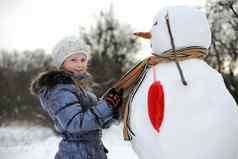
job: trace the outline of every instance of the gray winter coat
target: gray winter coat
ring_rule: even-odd
[[[103,145],[101,139],[101,128],[108,128],[112,122],[113,114],[111,106],[107,104],[105,100],[97,100],[94,94],[89,92],[82,88],[76,86],[75,82],[71,76],[71,75],[63,71],[49,71],[39,75],[32,83],[32,92],[39,98],[42,108],[48,113],[50,117],[53,121],[56,129],[63,138],[59,145],[59,149],[54,159],[106,159],[106,150]]]

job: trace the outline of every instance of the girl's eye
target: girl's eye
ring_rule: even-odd
[[[85,59],[81,59],[81,62],[85,62],[87,60]]]
[[[71,59],[71,61],[76,61],[76,59]]]
[[[154,24],[155,27],[158,23],[157,20]]]

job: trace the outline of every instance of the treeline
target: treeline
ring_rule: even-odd
[[[4,50],[0,50],[0,112],[0,124],[6,123],[17,120],[21,120],[32,121],[38,123],[47,123],[48,119],[47,117],[39,106],[37,99],[30,95],[29,89],[30,83],[34,76],[35,76],[40,72],[46,69],[49,65],[51,61],[50,56],[45,53],[44,50],[40,50],[19,52],[16,51],[8,52]]]

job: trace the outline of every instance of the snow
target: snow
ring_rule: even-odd
[[[53,159],[55,154],[58,149],[58,143],[60,142],[61,138],[55,135],[51,129],[45,127],[34,125],[24,125],[26,124],[21,125],[17,124],[14,124],[7,126],[0,127],[0,159],[30,159],[34,158],[35,159]],[[122,125],[114,125],[109,129],[103,130],[103,141],[105,145],[109,151],[108,158],[117,159],[121,158],[128,159],[138,159],[138,158],[131,148],[130,143],[123,140],[122,133]]]

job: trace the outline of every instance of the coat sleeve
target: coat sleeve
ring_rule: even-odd
[[[103,100],[99,100],[96,105],[91,107],[88,110],[84,111],[82,106],[80,103],[80,99],[76,96],[75,91],[76,89],[74,85],[68,84],[64,84],[59,87],[57,87],[51,90],[46,94],[48,95],[43,95],[42,94],[41,99],[46,106],[45,107],[52,118],[54,118],[62,128],[63,130],[71,133],[87,131],[95,130],[109,127],[110,123],[112,122],[113,116],[112,108]]]

